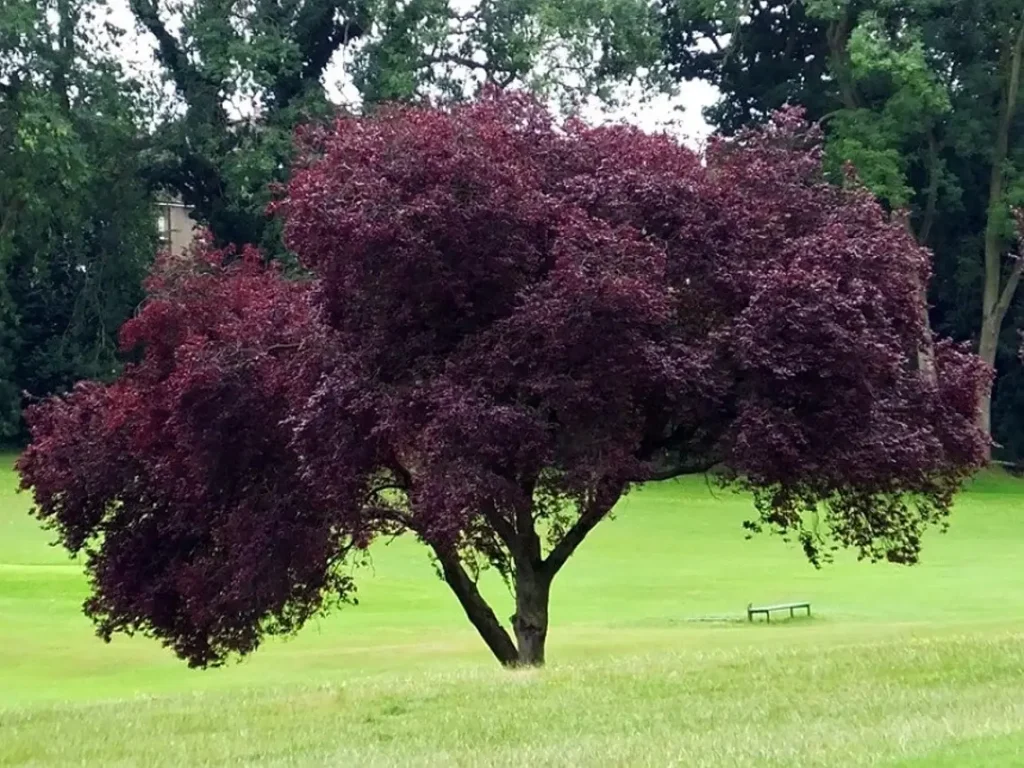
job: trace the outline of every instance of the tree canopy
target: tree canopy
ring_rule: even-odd
[[[122,345],[141,357],[113,384],[88,383],[29,411],[33,442],[18,463],[39,515],[71,552],[85,551],[92,589],[86,608],[104,638],[121,631],[152,634],[193,665],[207,666],[255,649],[265,635],[293,631],[310,617],[351,596],[360,555],[375,538],[408,531],[429,546],[441,575],[497,659],[509,666],[543,663],[551,581],[633,483],[716,469],[725,480],[754,491],[752,526],[796,535],[815,564],[843,545],[870,559],[915,562],[925,527],[943,522],[959,484],[983,461],[985,441],[973,418],[988,373],[975,356],[944,340],[934,346],[935,378],[914,362],[926,339],[917,291],[928,270],[927,253],[862,188],[831,186],[823,178],[819,136],[793,111],[778,114],[765,129],[714,142],[703,159],[671,139],[628,128],[559,124],[530,97],[505,94],[445,110],[397,106],[304,131],[301,162],[276,205],[288,244],[312,278],[286,281],[251,248],[225,268],[223,250],[200,248],[193,263],[170,261],[150,280],[148,301],[122,331]],[[496,567],[516,597],[510,632],[478,591],[476,574]]]

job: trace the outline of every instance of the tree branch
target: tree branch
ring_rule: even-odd
[[[687,426],[677,426],[666,435],[654,433],[645,437],[636,456],[647,465],[640,476],[629,478],[629,482],[641,482],[666,480],[686,475],[705,473],[724,461],[725,457],[719,444],[720,436],[734,417],[733,407],[722,407],[713,416],[714,422],[697,431]]]
[[[375,504],[363,504],[362,513],[366,520],[374,520],[391,524],[395,527],[385,533],[394,537],[408,531],[415,531],[412,519],[401,511],[392,507]],[[380,533],[386,532],[382,529]]]
[[[391,461],[388,463],[388,467],[395,475],[399,483],[403,484],[407,492],[411,492],[413,483],[412,473],[404,466],[396,453],[392,451]]]
[[[495,85],[500,89],[506,89],[522,74],[513,70],[506,70],[490,61],[482,63],[471,58],[452,53],[443,53],[439,54],[429,54],[422,57],[422,61],[426,64],[452,64],[483,72],[487,83]]]
[[[1016,110],[1024,52],[1024,18],[1010,53],[1009,72],[1009,81],[1004,95],[989,181],[989,214],[986,228],[984,249],[985,277],[983,300],[983,319],[990,327],[990,333],[999,334],[999,323],[1004,316],[998,312],[1005,299],[1007,308],[1019,281],[1020,270],[1016,263],[1005,286],[1001,286],[1001,237],[996,217],[992,213],[1002,200],[1004,192],[1004,172],[1003,165],[1009,153],[1009,136]]]
[[[71,110],[71,99],[69,79],[76,55],[75,46],[75,28],[78,22],[78,11],[66,0],[60,0],[57,4],[58,22],[57,47],[54,76],[54,87],[63,110],[68,115]]]
[[[916,344],[907,350],[908,357],[930,384],[935,385],[937,373],[935,367],[934,338],[930,322],[928,300],[928,288],[927,283],[919,273],[915,278],[918,301],[918,310],[924,337]],[[916,242],[923,244],[918,235],[913,230],[909,210],[903,209],[893,214],[901,223],[908,236]]]
[[[619,481],[606,481],[598,489],[594,497],[574,524],[554,547],[541,565],[540,572],[549,579],[553,578],[586,537],[608,514],[617,502],[625,489],[626,483]]]
[[[470,58],[454,54],[433,54],[422,57],[425,64],[455,64],[470,69],[482,70],[490,80],[493,76],[493,67],[488,63],[481,63]]]
[[[370,498],[374,497],[385,491],[391,490],[402,491],[406,491],[404,484],[390,482],[386,482],[377,485],[369,489],[367,493]]]
[[[1014,213],[1017,223],[1019,238],[1021,243],[1010,273],[1000,295],[999,299],[994,310],[996,321],[1000,326],[1012,302],[1024,268],[1024,212],[1018,211]]]
[[[16,217],[20,212],[24,205],[20,198],[16,198],[12,203],[4,205],[2,217],[0,217],[0,240],[7,236],[9,230],[13,230]]]
[[[311,83],[319,83],[319,79],[336,51],[350,42],[365,35],[365,6],[360,2],[351,18],[335,19],[336,15],[344,11],[348,4],[344,2],[306,2],[298,12],[291,27],[291,36],[300,49],[300,55],[303,63],[301,70],[287,75],[278,72],[278,79],[274,87],[275,107],[285,108]]]
[[[449,548],[431,543],[431,546],[435,553],[441,566],[444,579],[458,599],[470,621],[499,662],[505,666],[514,666],[518,660],[518,651],[508,632],[502,626],[491,608],[480,594],[476,584],[466,572],[457,554]]]
[[[512,555],[514,559],[519,560],[523,554],[517,538],[516,533],[509,521],[503,516],[492,500],[482,504],[481,513],[497,534],[503,544]]]
[[[1022,58],[1024,58],[1024,18],[1022,18],[1020,29],[1017,36],[1013,50],[1012,62],[1007,94],[1007,107],[1003,117],[1004,131],[1008,133],[1010,125],[1013,120],[1016,109],[1016,103],[1019,95],[1022,64]]]
[[[722,462],[718,457],[713,458],[709,456],[688,461],[683,461],[652,470],[636,480],[641,481],[663,481],[689,475],[706,473]]]
[[[939,148],[932,128],[928,132],[929,154],[929,183],[925,210],[920,229],[915,238],[919,244],[926,245],[933,227],[937,206],[939,183],[939,174],[938,170],[939,158]]]
[[[855,86],[850,77],[848,57],[846,47],[848,40],[850,20],[849,9],[845,9],[841,19],[830,23],[826,31],[826,37],[833,68],[844,106],[848,109],[857,109],[859,105]]]
[[[1011,303],[1019,282],[1024,265],[1024,258],[1017,256],[1011,271],[1004,286],[1000,297],[995,309],[996,319],[1000,325]]]
[[[511,86],[512,84],[518,76],[515,72],[508,72],[503,78],[494,80],[494,82],[498,88],[504,90]]]
[[[178,41],[168,30],[153,0],[128,0],[131,10],[136,19],[156,38],[158,46],[157,56],[169,71],[179,91],[185,96],[193,90],[195,81],[201,76],[188,60]]]

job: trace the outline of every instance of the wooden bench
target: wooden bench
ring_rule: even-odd
[[[749,603],[747,607],[748,621],[753,622],[754,614],[763,614],[770,624],[770,616],[772,612],[784,610],[788,609],[791,617],[794,617],[796,609],[805,609],[808,617],[811,615],[810,602],[795,602],[793,603],[788,603],[764,606],[755,606]]]

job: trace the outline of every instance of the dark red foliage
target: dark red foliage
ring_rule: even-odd
[[[306,355],[306,345],[317,345],[308,284],[290,283],[261,267],[256,253],[248,250],[232,268],[222,270],[215,250],[189,275],[172,261],[148,284],[150,299],[141,314],[124,326],[121,336],[125,349],[144,346],[144,359],[110,387],[83,382],[66,398],[55,399],[29,412],[34,440],[19,462],[25,484],[33,487],[39,515],[56,528],[69,551],[85,549],[94,592],[85,607],[106,639],[115,631],[143,631],[156,635],[195,665],[213,664],[230,651],[254,650],[263,632],[294,630],[329,601],[349,595],[350,581],[334,568],[354,544],[365,543],[357,521],[324,506],[297,477],[304,471],[291,443],[290,411],[294,403],[308,398],[317,381],[316,352]]]
[[[533,100],[513,94],[453,109],[396,108],[301,135],[305,156],[278,204],[289,246],[316,279],[291,283],[248,257],[229,269],[212,265],[152,282],[150,302],[122,333],[127,347],[142,346],[143,360],[109,388],[90,383],[29,413],[34,442],[19,464],[40,514],[74,552],[86,546],[95,589],[87,607],[105,636],[116,630],[151,632],[199,666],[252,650],[264,633],[292,630],[331,599],[350,594],[342,563],[380,533],[411,529],[430,545],[474,624],[488,623],[460,575],[482,558],[521,584],[546,584],[631,482],[718,467],[754,491],[761,524],[798,534],[815,563],[832,541],[871,557],[913,563],[926,525],[943,519],[962,480],[982,463],[986,445],[973,420],[987,371],[974,356],[948,343],[937,343],[935,381],[914,365],[924,339],[917,288],[928,275],[928,256],[863,190],[828,186],[821,178],[817,137],[796,112],[782,113],[768,129],[711,145],[704,161],[671,139],[621,127],[558,126]]]

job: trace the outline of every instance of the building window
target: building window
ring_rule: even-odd
[[[157,215],[157,229],[160,245],[165,248],[170,247],[171,240],[170,210],[169,206],[160,206]]]

